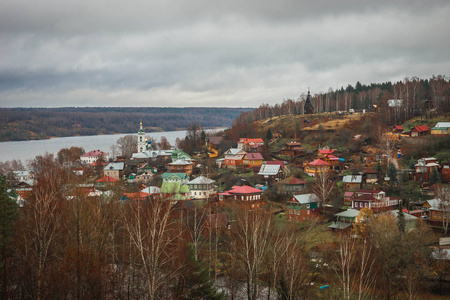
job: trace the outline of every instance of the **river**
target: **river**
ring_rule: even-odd
[[[18,159],[25,163],[28,160],[34,159],[36,155],[41,155],[46,153],[52,153],[56,155],[60,149],[75,146],[84,148],[86,152],[98,149],[106,152],[110,152],[110,146],[116,143],[117,139],[128,134],[115,134],[113,135],[78,136],[72,137],[53,138],[42,140],[19,141],[5,142],[0,142],[0,161],[3,162]],[[171,145],[175,145],[175,140],[178,138],[182,139],[186,136],[186,131],[170,131],[166,132],[155,132],[147,133],[147,135],[151,137],[157,142],[159,142],[161,137],[165,136]]]

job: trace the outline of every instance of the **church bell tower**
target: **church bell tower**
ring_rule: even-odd
[[[137,147],[138,153],[142,152],[146,150],[145,132],[142,126],[142,122],[140,122],[140,128],[137,134],[138,136],[138,142]]]

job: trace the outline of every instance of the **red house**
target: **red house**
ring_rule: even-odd
[[[404,129],[403,127],[399,125],[396,125],[394,126],[392,131],[395,133],[401,133],[405,130]]]
[[[429,135],[431,134],[431,130],[425,125],[415,126],[411,131],[411,137],[415,137]]]
[[[233,186],[231,190],[218,194],[218,198],[219,202],[223,202],[225,204],[231,204],[233,203],[243,207],[243,208],[252,210],[261,208],[264,201],[262,195],[264,191],[248,186]]]

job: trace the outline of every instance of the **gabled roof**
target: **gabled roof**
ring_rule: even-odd
[[[429,129],[426,125],[420,125],[415,127],[410,131],[425,132],[430,131],[430,127]]]
[[[261,165],[258,175],[269,176],[274,176],[278,174],[280,170],[280,165],[268,165],[264,164],[262,165]]]
[[[117,182],[118,180],[118,179],[111,177],[107,175],[95,181],[98,182]]]
[[[164,179],[167,179],[171,177],[176,177],[181,180],[184,179],[188,179],[188,178],[187,174],[183,172],[184,173],[169,173],[167,172],[162,175],[163,180]]]
[[[103,169],[106,170],[118,170],[120,171],[124,169],[124,163],[122,162],[118,163],[110,163]]]
[[[156,194],[160,193],[161,189],[158,187],[154,186],[150,186],[148,187],[147,187],[141,190],[141,192],[142,192],[150,194]]]
[[[259,153],[247,153],[246,156],[249,160],[264,160],[263,156]]]
[[[278,182],[278,184],[295,185],[299,185],[303,184],[303,185],[307,183],[307,182],[301,179],[292,176]]]
[[[378,170],[377,172],[376,170],[372,168],[368,168],[366,169],[365,169],[361,172],[360,173],[361,175],[366,174],[378,174]]]
[[[179,159],[171,163],[168,164],[170,165],[191,165],[192,163],[187,161],[184,159]]]
[[[257,143],[261,144],[265,144],[264,143],[263,139],[259,138],[240,138],[239,141],[239,143],[249,144],[252,143],[259,144]]]
[[[322,154],[330,154],[334,153],[334,150],[332,149],[319,149],[321,150],[317,150]]]
[[[450,128],[450,122],[438,122],[433,129],[438,129],[442,128],[440,129]]]
[[[347,192],[344,192],[344,197],[352,197],[354,194],[354,192],[349,191],[345,191]]]
[[[365,189],[361,189],[356,192],[359,194],[369,194],[373,195],[374,194],[378,194],[384,191],[380,190],[371,190]]]
[[[330,164],[320,159],[316,159],[311,162],[307,164],[309,165],[316,166],[330,166]]]
[[[362,175],[345,175],[343,178],[343,183],[361,183],[362,181]]]
[[[200,176],[188,182],[188,184],[210,184],[215,183],[215,181],[203,176]]]
[[[338,213],[335,214],[336,216],[352,218],[356,218],[358,216],[359,212],[358,210],[352,209],[348,209],[348,210]]]
[[[395,125],[393,128],[397,130],[402,130],[403,132],[404,128],[400,125]]]
[[[314,194],[303,194],[301,195],[297,195],[293,196],[290,201],[295,202],[299,202],[297,203],[303,204],[319,202],[319,198]]]
[[[226,155],[233,155],[242,154],[242,155],[246,153],[244,150],[236,148],[231,148],[224,153]]]

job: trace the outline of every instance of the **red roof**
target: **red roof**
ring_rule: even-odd
[[[309,163],[308,164],[308,165],[317,166],[329,166],[330,164],[320,159],[315,159],[315,160]]]
[[[123,193],[125,194],[123,195],[132,200],[143,200],[148,197],[152,195],[151,194],[143,192],[136,192],[134,193]]]
[[[96,182],[117,182],[118,180],[118,179],[111,177],[107,175],[108,176],[105,176],[97,180]]]
[[[331,154],[335,151],[331,149],[322,149],[318,151],[322,154]]]
[[[264,191],[249,186],[243,185],[245,186],[233,186],[231,190],[228,191],[229,194],[250,194],[261,193]]]
[[[425,125],[420,125],[415,127],[410,131],[425,132],[430,131],[430,129]]]
[[[295,185],[302,184],[306,184],[307,182],[301,179],[294,177],[289,177],[279,182],[279,184],[288,184]]]
[[[264,159],[262,155],[259,153],[247,153],[246,155],[248,159],[255,160],[262,160]]]
[[[93,150],[80,156],[80,157],[84,157],[101,156],[107,156],[108,154],[108,153],[98,150]]]
[[[250,144],[248,143],[253,143],[258,144],[256,143],[264,144],[264,143],[263,139],[259,138],[240,138],[239,143]]]
[[[400,125],[396,125],[395,124],[394,129],[398,130],[402,130],[403,132],[404,128]]]

